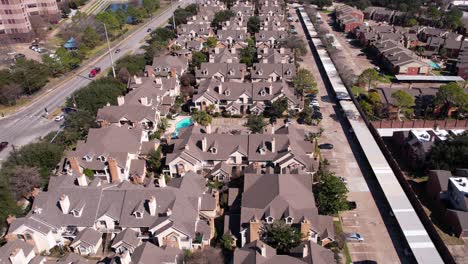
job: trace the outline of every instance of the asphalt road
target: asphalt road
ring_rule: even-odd
[[[89,72],[93,67],[100,67],[104,72],[111,67],[111,61],[107,52],[106,55],[99,59],[90,68],[81,68],[79,72],[53,89],[45,92],[47,93],[26,107],[11,115],[0,120],[0,142],[5,141],[10,142],[9,146],[0,153],[0,162],[6,158],[12,149],[12,145],[19,146],[29,143],[51,132],[59,129],[61,122],[57,122],[42,117],[45,113],[45,107],[50,112],[62,106],[66,99],[75,91],[89,84],[93,80],[87,77]],[[172,9],[170,8],[155,18],[135,32],[129,37],[119,43],[113,45],[111,52],[115,61],[129,53],[137,52],[149,34],[147,31],[148,27],[154,29],[160,26],[165,25],[172,14]],[[174,8],[178,5],[184,6],[195,1],[191,0],[184,0],[179,2],[174,2]],[[116,54],[113,52],[117,48],[121,49],[120,53]]]

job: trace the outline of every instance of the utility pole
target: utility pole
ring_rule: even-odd
[[[19,164],[18,161],[16,148],[14,144],[12,144],[13,156],[14,156],[15,164],[17,165]]]
[[[174,33],[176,31],[175,18],[175,12],[174,7],[173,0],[171,0],[171,6],[173,17],[172,15],[173,29]]]
[[[111,63],[113,75],[114,78],[116,78],[116,74],[114,64],[111,50],[110,45],[109,39],[108,36],[107,28],[105,23],[103,23],[105,31],[106,39],[107,42],[109,55]]]

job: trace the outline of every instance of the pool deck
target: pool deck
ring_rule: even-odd
[[[175,132],[176,126],[177,123],[186,118],[190,118],[190,116],[189,115],[185,115],[183,116],[179,116],[175,118],[177,119],[171,120],[173,119],[168,119],[170,125],[168,129],[166,130],[165,135],[171,135]]]

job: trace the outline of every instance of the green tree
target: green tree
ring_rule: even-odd
[[[167,50],[167,46],[166,42],[158,41],[154,41],[156,42],[153,42],[144,48],[146,52],[145,53],[144,57],[145,57],[146,64],[147,64],[151,65],[154,58],[160,56],[166,52]]]
[[[259,115],[250,115],[245,125],[244,126],[248,127],[252,133],[260,133],[267,124],[264,120],[263,116]]]
[[[452,137],[447,140],[443,141],[436,141],[435,145],[431,149],[429,155],[429,159],[428,164],[430,169],[446,170],[453,171],[458,168],[466,168],[468,157],[468,133],[466,132],[463,134]]]
[[[332,0],[316,0],[314,1],[316,5],[317,5],[319,9],[323,9],[325,7],[331,6],[332,4]]]
[[[225,249],[226,250],[231,251],[233,249],[233,245],[234,241],[231,234],[226,233],[221,237],[220,242],[221,247]]]
[[[299,119],[303,121],[303,123],[307,124],[308,125],[312,125],[314,121],[313,118],[313,111],[309,104],[308,100],[307,99],[303,109],[299,114]]]
[[[278,118],[283,116],[283,113],[288,110],[288,99],[284,97],[280,99],[273,102],[271,107],[268,112],[269,112],[270,115]]]
[[[371,68],[364,70],[358,78],[358,83],[362,85],[366,85],[367,90],[369,90],[373,88],[377,85],[378,81],[380,78],[379,74],[375,69]]]
[[[150,36],[151,36],[149,43],[157,41],[162,42],[166,42],[176,37],[175,33],[173,31],[166,28],[158,28],[151,32]]]
[[[67,72],[77,68],[82,60],[79,57],[79,53],[78,55],[76,51],[69,51],[62,47],[58,49],[57,49],[55,53],[59,61],[62,66],[64,71]]]
[[[310,71],[302,68],[298,70],[296,76],[292,79],[293,86],[297,93],[301,94],[302,97],[306,93],[316,93],[317,91],[316,85],[314,77]]]
[[[319,209],[322,214],[330,215],[334,215],[344,210],[348,210],[347,195],[348,190],[345,185],[334,173],[329,171],[326,169],[321,169],[319,172],[319,182],[316,189],[316,200]]]
[[[201,64],[205,62],[207,62],[207,55],[205,53],[201,52],[193,52],[192,55],[191,67],[194,68],[200,68]]]
[[[75,145],[78,140],[84,140],[86,137],[90,128],[96,128],[97,124],[95,123],[95,119],[93,115],[86,111],[77,111],[71,113],[67,115],[64,123],[64,129],[62,133],[63,135],[63,144],[67,146],[71,146]]]
[[[94,174],[93,170],[89,169],[90,168],[86,168],[83,170],[83,174],[89,178],[90,179],[94,179]]]
[[[62,157],[63,151],[63,146],[52,144],[48,142],[41,141],[37,143],[32,143],[24,146],[15,152],[13,152],[7,160],[5,167],[19,166],[23,166],[34,167],[38,169],[43,179],[47,180],[50,175],[52,170],[57,166],[59,162]]]
[[[148,14],[151,14],[155,12],[160,6],[160,1],[158,0],[143,0],[142,3],[143,8],[145,9]]]
[[[215,48],[217,46],[218,40],[217,41],[216,37],[208,37],[207,40],[206,44],[208,48]]]
[[[114,12],[110,11],[105,11],[103,12],[99,12],[96,16],[96,20],[106,25],[109,34],[113,35],[121,29],[119,20]]]
[[[15,65],[11,67],[12,80],[16,83],[20,84],[23,89],[24,93],[28,94],[30,95],[39,90],[48,82],[49,72],[46,65],[40,63],[33,60],[20,59],[16,61]]]
[[[134,24],[134,25],[142,23],[145,18],[146,18],[148,14],[144,8],[129,6],[127,10],[127,15],[131,17],[132,19],[132,24]]]
[[[372,120],[374,119],[374,116],[373,107],[370,103],[365,100],[359,100],[359,103],[361,108],[368,118]]]
[[[408,19],[405,24],[405,26],[410,27],[416,26],[420,24],[419,23],[416,18],[413,17],[413,18]]]
[[[191,118],[193,122],[197,123],[203,126],[207,126],[207,125],[211,124],[212,120],[212,116],[207,113],[208,112],[202,111],[194,111]]]
[[[249,67],[251,67],[253,65],[255,57],[256,51],[255,44],[253,40],[249,38],[247,41],[248,45],[240,51],[240,62],[245,64]]]
[[[222,10],[215,13],[214,18],[211,24],[212,27],[216,28],[223,22],[230,20],[235,14],[230,10]]]
[[[75,107],[74,105],[76,102],[76,108],[82,111],[88,111],[91,115],[96,115],[98,109],[108,104],[117,105],[117,97],[121,95],[126,90],[126,85],[122,84],[119,80],[115,79],[108,77],[110,78],[104,78],[98,79],[93,81],[85,87],[75,92],[67,101],[67,106],[71,107]]]
[[[459,114],[467,113],[468,109],[468,95],[459,84],[453,82],[447,84],[440,87],[439,88],[435,98],[435,104],[442,108],[444,114],[448,113],[450,108],[454,107],[458,107]]]
[[[247,23],[247,31],[253,36],[260,31],[260,20],[258,16],[254,16],[250,17]]]
[[[115,16],[117,20],[118,24],[120,30],[122,30],[126,24],[127,20],[127,14],[121,9],[117,9],[119,10],[115,11]]]
[[[412,108],[415,104],[415,100],[413,96],[407,92],[403,90],[398,90],[394,92],[393,92],[391,96],[395,101],[395,107],[396,105],[398,107],[398,111],[397,115],[400,120],[400,115],[402,110],[406,113],[410,113],[412,112]]]
[[[433,6],[431,6],[427,9],[426,13],[428,17],[432,20],[432,24],[434,24],[440,19],[442,14],[437,7]]]
[[[293,49],[296,56],[301,57],[306,55],[307,53],[307,48],[305,43],[303,39],[297,36],[289,36],[289,37],[279,42],[280,47],[289,49]]]
[[[454,29],[455,29],[461,26],[462,24],[463,11],[457,8],[453,8],[445,14],[445,18],[446,24],[449,28]]]
[[[121,68],[126,68],[132,76],[133,75],[138,75],[143,72],[146,62],[145,55],[141,54],[137,54],[135,55],[128,55],[120,59],[116,62],[116,72],[119,72]]]
[[[152,150],[148,155],[146,164],[147,164],[148,169],[150,172],[159,173],[160,173],[162,168],[162,164],[161,160],[162,158],[162,154],[161,147],[159,147],[155,150]]]
[[[0,173],[0,202],[0,216],[0,228],[5,229],[7,226],[6,220],[9,215],[18,215],[22,213],[22,209],[18,206],[14,197],[9,187],[7,182],[8,182],[4,173]]]
[[[264,226],[264,230],[261,235],[261,239],[267,244],[271,246],[277,250],[279,254],[285,254],[289,253],[290,249],[298,246],[301,241],[302,236],[300,230],[297,228],[295,228],[281,220],[275,220],[272,224],[268,224]]]
[[[81,36],[81,40],[87,47],[91,48],[91,49],[96,47],[101,42],[101,38],[99,34],[97,33],[95,29],[89,26],[88,27],[87,26],[83,32],[83,35]]]

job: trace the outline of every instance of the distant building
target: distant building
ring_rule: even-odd
[[[0,42],[4,43],[25,42],[31,41],[34,37],[33,28],[34,18],[40,16],[50,22],[55,23],[60,19],[60,11],[55,0],[2,0],[0,3],[0,28]]]

